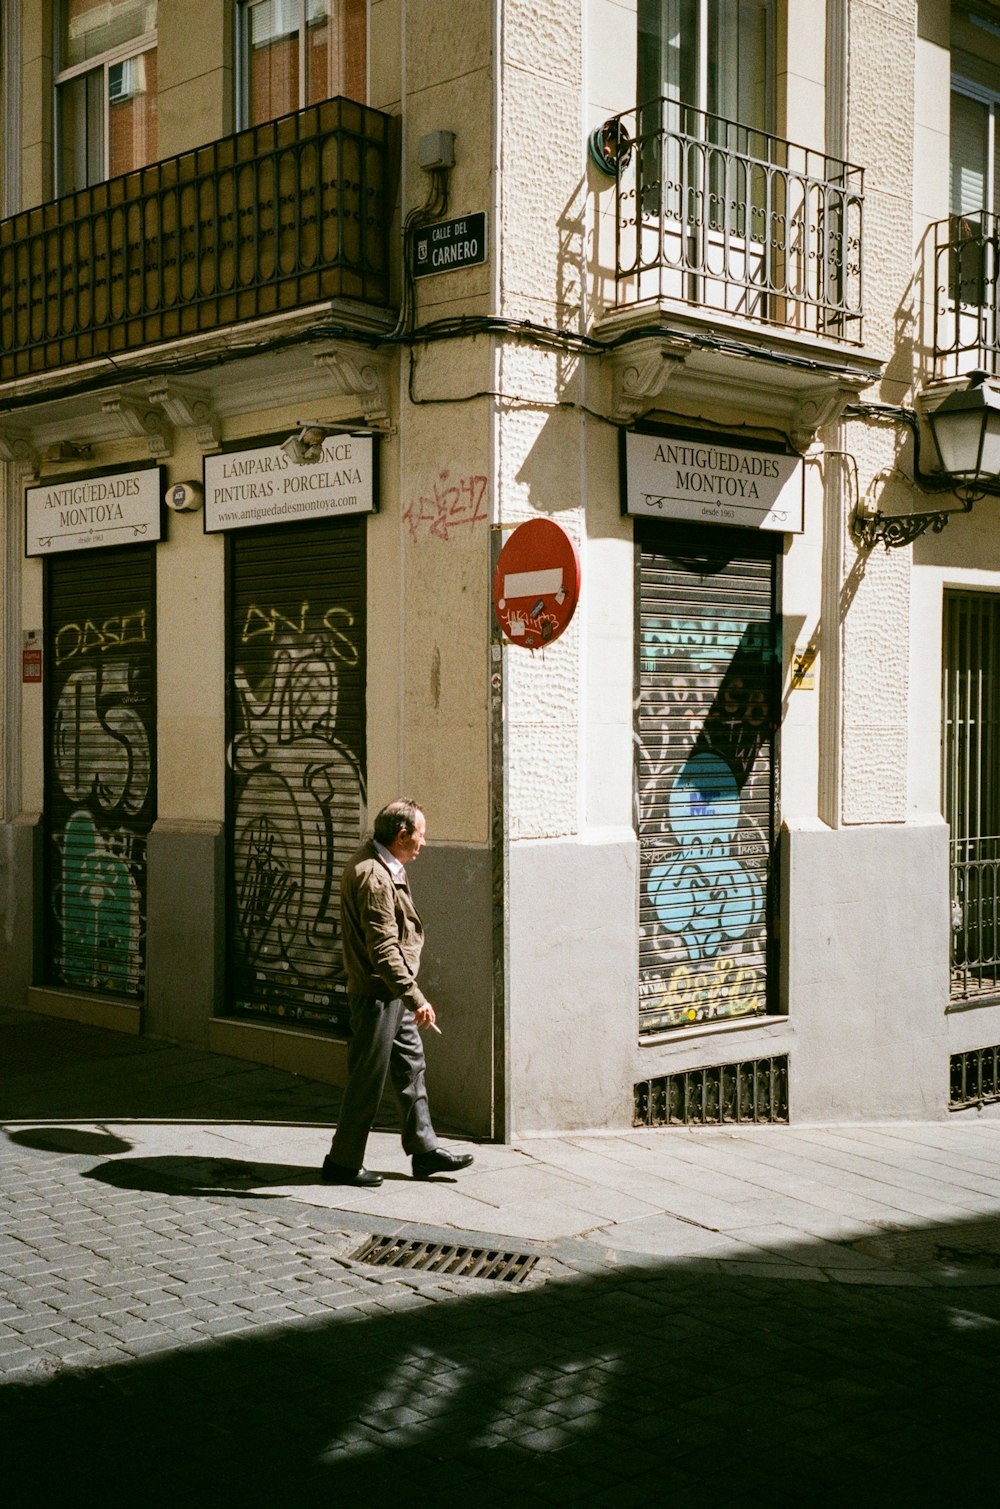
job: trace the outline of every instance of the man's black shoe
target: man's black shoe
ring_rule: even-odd
[[[418,1179],[425,1179],[439,1173],[454,1173],[471,1165],[474,1160],[471,1154],[460,1155],[451,1153],[440,1147],[431,1151],[414,1155],[412,1159],[413,1178]]]
[[[374,1188],[380,1186],[383,1181],[381,1175],[363,1167],[353,1168],[336,1163],[328,1155],[322,1164],[321,1177],[323,1183],[357,1187]]]

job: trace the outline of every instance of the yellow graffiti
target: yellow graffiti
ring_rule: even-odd
[[[309,609],[309,603],[305,600],[301,606],[299,620],[290,619],[274,608],[265,611],[253,604],[249,605],[246,619],[240,641],[246,643],[255,638],[270,637],[272,643],[279,632],[302,636],[306,631],[306,619]]]
[[[63,624],[55,634],[55,662],[57,666],[71,659],[97,651],[101,653],[127,645],[145,643],[147,638],[147,611],[143,609],[130,614],[110,616],[99,625],[87,618],[82,624],[74,622]]]
[[[263,609],[253,603],[249,604],[241,635],[241,643],[246,644],[252,640],[264,638],[273,643],[280,638],[313,636],[317,631],[309,625],[310,603],[303,600],[297,618],[291,618],[283,614],[276,608]],[[320,621],[329,638],[326,646],[331,654],[350,668],[356,667],[360,658],[357,646],[347,631],[354,629],[354,615],[344,607],[335,606],[327,609]]]
[[[736,1014],[756,1014],[764,1009],[762,971],[740,965],[733,956],[719,956],[705,969],[679,965],[665,981],[666,987],[655,1008],[675,1013],[678,1019],[692,1022]]]
[[[329,608],[324,616],[323,624],[332,637],[330,647],[333,654],[350,668],[357,666],[359,658],[357,646],[347,635],[342,628],[335,627],[335,623],[338,619],[346,629],[352,629],[355,621],[354,616],[348,609],[341,607]]]

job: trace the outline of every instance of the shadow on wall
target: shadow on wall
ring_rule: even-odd
[[[373,1289],[365,1310],[215,1339],[139,1361],[61,1374],[0,1387],[5,1502],[74,1505],[369,1505],[403,1495],[410,1506],[588,1504],[921,1506],[948,1502],[958,1482],[969,1502],[995,1501],[994,1437],[1000,1394],[1000,1288],[959,1289],[729,1278],[676,1266],[638,1268],[468,1298],[420,1304],[418,1291]]]

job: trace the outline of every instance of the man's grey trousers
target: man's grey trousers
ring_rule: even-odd
[[[413,1016],[402,1000],[384,1000],[363,996],[349,996],[352,1035],[348,1050],[348,1076],[340,1117],[329,1154],[333,1162],[352,1169],[363,1166],[367,1140],[379,1107],[388,1076],[400,1108],[402,1146],[407,1155],[431,1151],[439,1145],[430,1117],[425,1081],[425,1060],[422,1040]]]

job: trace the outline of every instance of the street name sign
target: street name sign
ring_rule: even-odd
[[[468,267],[483,263],[487,260],[487,218],[485,212],[479,212],[460,218],[437,222],[415,230],[413,242],[413,276],[419,277]]]

